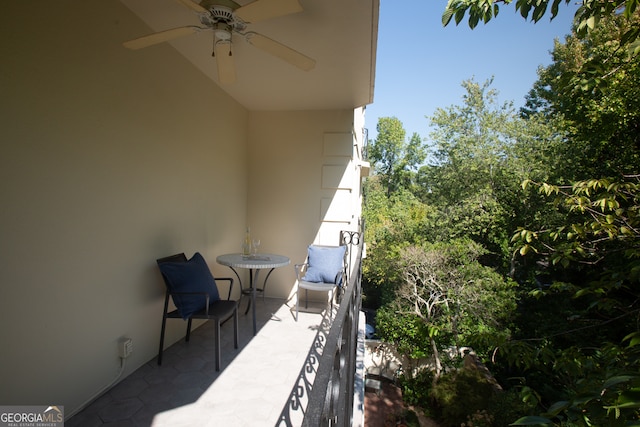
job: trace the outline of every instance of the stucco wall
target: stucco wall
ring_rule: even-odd
[[[144,32],[146,26],[118,1],[72,0],[24,2],[13,0],[0,4],[0,54],[3,60],[0,69],[0,270],[0,379],[0,404],[64,404],[67,417],[116,376],[120,365],[116,343],[124,336],[133,338],[134,350],[123,377],[156,356],[164,289],[154,259],[178,252],[203,253],[215,275],[229,275],[229,270],[214,263],[217,254],[239,251],[246,224],[262,241],[261,250],[285,254],[294,262],[303,262],[308,243],[337,244],[337,230],[357,228],[359,190],[358,166],[352,158],[326,149],[337,145],[343,153],[353,148],[354,111],[248,112],[166,44],[132,52],[122,47],[121,42]],[[347,221],[327,221],[322,206],[339,190],[326,184],[326,166],[343,166],[353,188]],[[277,270],[271,277],[267,296],[288,296],[294,285],[293,266]],[[168,322],[167,346],[185,335],[182,322]]]
[[[269,279],[267,296],[288,297],[295,286],[295,276],[293,264],[305,261],[307,246],[312,243],[331,245],[339,244],[339,230],[356,230],[359,213],[359,170],[353,159],[353,138],[354,112],[350,110],[337,111],[251,112],[249,132],[249,209],[247,218],[253,235],[261,239],[261,251],[280,253],[289,256],[293,265],[275,271]],[[327,200],[332,200],[338,192],[346,193],[348,200],[338,209],[345,214],[338,218],[329,220],[324,206]],[[341,185],[351,190],[331,188],[328,167],[335,168],[329,170],[349,177],[348,183]]]
[[[119,44],[144,30],[145,26],[117,1],[87,1],[25,2],[11,0],[0,4],[0,53],[3,61],[0,67],[0,310],[3,319],[0,328],[0,404],[63,404],[68,414],[116,376],[119,366],[117,340],[125,335],[133,338],[134,352],[128,360],[125,375],[156,355],[164,290],[154,259],[174,253],[201,251],[214,271],[228,273],[215,263],[215,256],[235,244],[244,227],[247,197],[246,147],[248,113],[166,44],[133,53]],[[181,322],[168,322],[168,344],[185,334]]]

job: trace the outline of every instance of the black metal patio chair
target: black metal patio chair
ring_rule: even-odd
[[[157,365],[161,365],[162,360],[166,322],[168,318],[181,318],[187,321],[187,328],[185,341],[189,342],[192,323],[192,319],[203,319],[215,321],[215,361],[216,371],[220,370],[221,351],[220,346],[220,331],[221,323],[233,317],[234,329],[234,347],[238,349],[238,302],[230,299],[234,281],[232,278],[226,277],[214,278],[201,254],[196,253],[189,261],[183,252],[156,260],[166,286],[166,290]],[[216,281],[229,281],[229,292],[226,300],[220,299]],[[169,312],[169,300],[170,296],[176,308]]]

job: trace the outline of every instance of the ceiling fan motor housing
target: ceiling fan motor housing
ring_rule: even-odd
[[[233,22],[235,19],[232,9],[224,6],[214,5],[209,10],[212,18],[217,21],[221,21],[229,23]]]
[[[241,20],[236,16],[231,8],[219,5],[214,5],[209,8],[208,12],[199,14],[200,23],[210,28],[220,28],[220,24],[226,25],[230,31],[243,31],[246,27],[246,23]]]

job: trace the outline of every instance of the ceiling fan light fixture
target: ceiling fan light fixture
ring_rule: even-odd
[[[217,41],[231,41],[232,35],[233,27],[226,23],[217,23],[212,27],[216,42]]]
[[[214,33],[216,40],[221,41],[227,41],[231,40],[231,32],[228,31],[223,29],[218,29],[214,31]]]

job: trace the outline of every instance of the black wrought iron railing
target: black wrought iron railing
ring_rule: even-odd
[[[348,284],[342,296],[339,308],[329,330],[319,362],[318,369],[309,394],[309,398],[302,426],[310,427],[327,426],[353,426],[354,408],[356,390],[357,348],[358,344],[359,318],[361,303],[361,271],[363,247],[363,238],[362,230],[358,232],[346,231],[341,232],[341,242],[349,246],[350,266],[350,273],[348,277]]]
[[[369,137],[369,133],[368,128],[363,128],[363,139],[361,156],[362,160],[368,161],[368,155]]]

